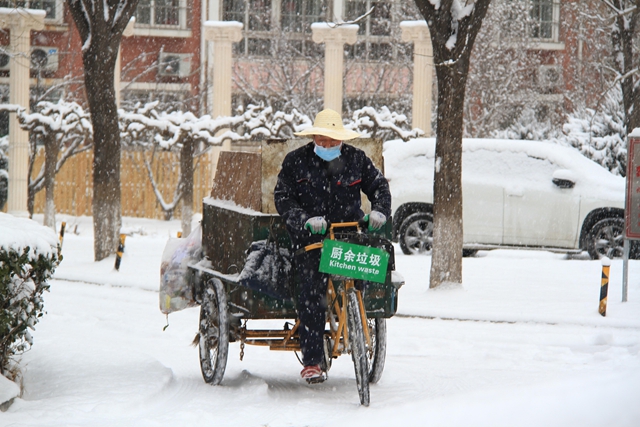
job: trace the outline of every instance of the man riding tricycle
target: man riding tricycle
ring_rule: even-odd
[[[357,133],[344,129],[340,115],[330,109],[318,113],[313,127],[295,135],[313,137],[313,141],[288,153],[279,172],[273,198],[278,215],[270,215],[239,208],[233,204],[211,198],[205,199],[202,227],[206,258],[190,266],[188,280],[192,287],[195,299],[201,306],[199,332],[195,342],[199,345],[202,374],[207,383],[218,385],[223,379],[229,342],[240,341],[241,359],[246,344],[267,346],[273,350],[289,350],[303,353],[301,377],[311,384],[325,381],[333,359],[343,354],[351,354],[355,368],[357,387],[362,405],[369,405],[369,384],[379,381],[384,365],[386,350],[386,319],[394,315],[397,308],[397,291],[404,281],[394,271],[393,247],[389,241],[391,197],[387,181],[364,151],[341,142],[358,137]],[[287,319],[282,329],[248,329],[248,321],[254,319]],[[361,191],[371,202],[371,212],[365,216],[361,208]],[[249,240],[242,255],[228,255]]]

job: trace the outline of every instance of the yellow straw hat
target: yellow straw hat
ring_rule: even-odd
[[[359,133],[344,128],[340,114],[333,110],[329,109],[325,109],[317,114],[312,127],[294,134],[300,136],[323,135],[341,141],[348,140],[360,137]]]

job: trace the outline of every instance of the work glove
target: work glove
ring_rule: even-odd
[[[368,224],[368,231],[377,231],[382,228],[382,227],[386,222],[386,216],[380,212],[374,210],[369,214],[365,215],[364,219]]]
[[[308,219],[303,227],[308,230],[313,234],[325,234],[327,229],[327,223],[325,219],[321,216],[318,216]]]

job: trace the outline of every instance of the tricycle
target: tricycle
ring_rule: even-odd
[[[246,258],[246,252],[252,242],[273,237],[283,248],[290,244],[280,217],[237,207],[224,201],[205,198],[202,226],[204,259],[189,266],[189,282],[192,286],[195,299],[200,305],[199,331],[194,341],[199,347],[200,365],[204,381],[212,385],[219,385],[224,375],[230,342],[239,342],[241,360],[246,345],[265,346],[272,350],[300,352],[295,298],[296,276],[290,277],[291,298],[281,299],[242,285],[238,279]],[[344,242],[363,248],[377,248],[388,255],[388,264],[379,281],[361,280],[341,274],[329,274],[327,294],[327,324],[324,336],[324,359],[321,365],[324,372],[328,372],[333,359],[345,354],[350,354],[354,363],[357,388],[361,405],[369,406],[369,383],[375,383],[381,378],[386,356],[386,319],[392,317],[397,309],[397,294],[404,281],[395,271],[393,247],[389,241],[391,220],[387,226],[377,234],[364,233],[360,223],[331,224],[326,239]],[[248,321],[257,319],[283,319],[282,329],[251,329]],[[322,244],[317,244],[304,250],[321,250]]]

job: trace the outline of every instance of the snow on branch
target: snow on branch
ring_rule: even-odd
[[[65,140],[71,139],[80,135],[90,140],[93,133],[93,129],[89,115],[80,105],[74,102],[70,102],[60,101],[56,103],[45,101],[40,101],[36,107],[37,112],[31,113],[27,113],[22,107],[17,111],[17,115],[21,128],[33,133],[45,136],[56,134],[63,144]]]
[[[294,109],[291,113],[275,112],[269,107],[250,105],[245,110],[234,116],[213,118],[209,115],[197,117],[193,113],[177,111],[169,113],[156,111],[157,102],[146,104],[132,112],[119,110],[121,134],[125,141],[141,145],[156,144],[164,149],[170,149],[181,146],[186,139],[203,143],[208,146],[221,145],[223,141],[228,140],[238,142],[264,138],[289,137],[295,132],[311,125],[309,118]]]
[[[33,136],[41,137],[46,147],[50,144],[57,146],[52,148],[59,151],[60,155],[56,163],[55,172],[59,171],[69,158],[91,148],[93,144],[93,130],[89,114],[77,103],[60,100],[56,103],[42,101],[37,104],[34,113],[27,113],[23,107],[16,110],[18,120],[22,129],[29,132]],[[37,176],[29,184],[35,193],[44,186],[45,170],[45,165],[43,164]],[[0,105],[0,109],[4,109],[6,105]]]
[[[375,6],[372,6],[367,12],[360,16],[352,20],[348,21],[337,20],[336,22],[326,22],[327,26],[331,28],[333,28],[341,26],[357,24],[373,13]]]
[[[354,112],[351,121],[344,125],[345,127],[360,133],[365,137],[370,137],[372,138],[379,137],[383,134],[387,134],[391,133],[393,135],[390,139],[400,138],[405,141],[425,135],[423,131],[419,129],[405,130],[400,126],[407,124],[407,119],[405,115],[392,112],[384,105],[378,112],[372,107],[365,107]]]

